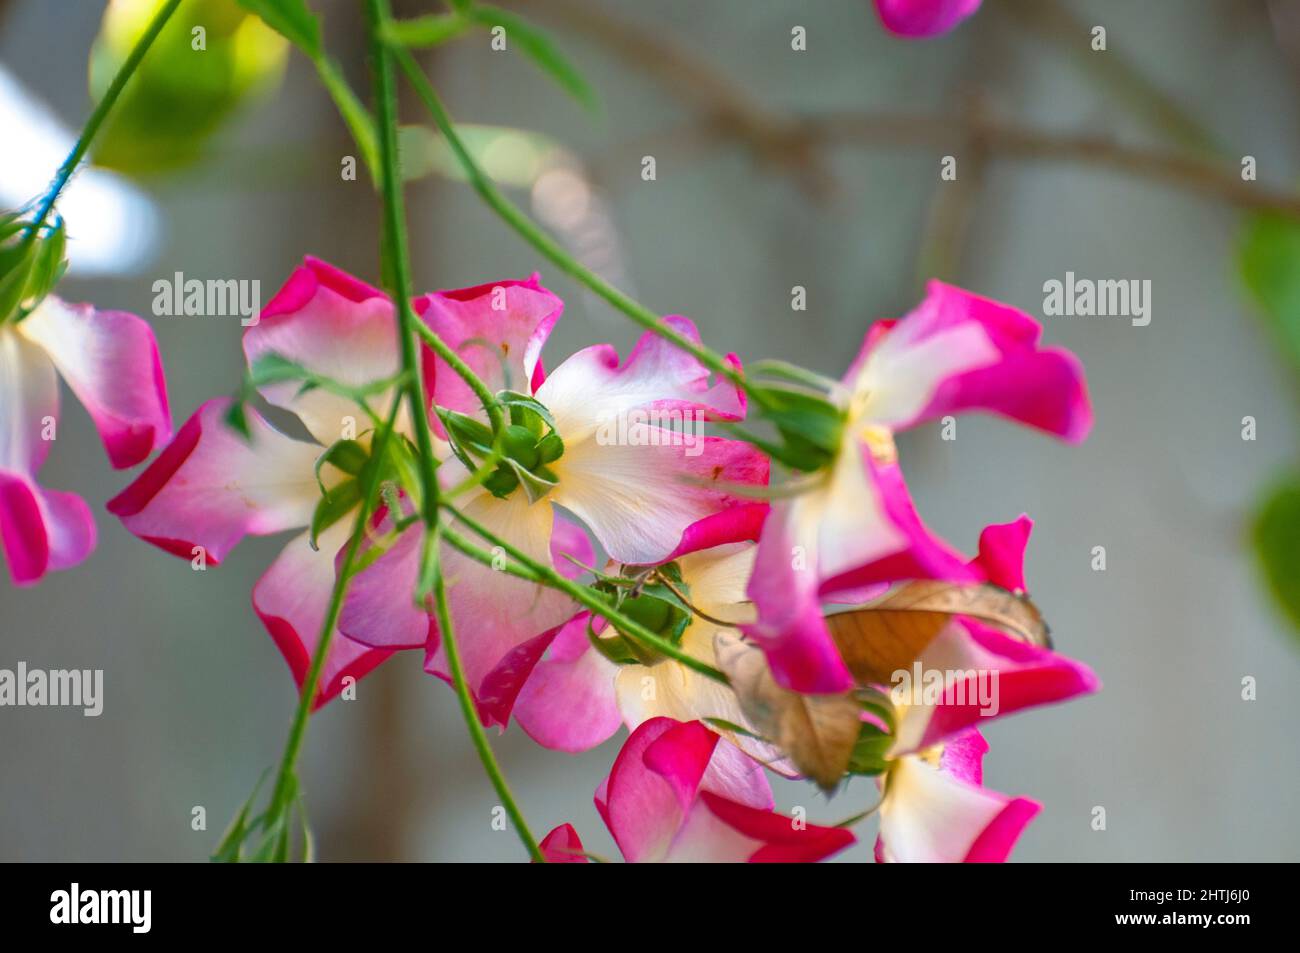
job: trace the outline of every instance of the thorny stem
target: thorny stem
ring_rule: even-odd
[[[535,862],[547,862],[537,842],[511,793],[503,773],[493,754],[480,720],[464,674],[447,599],[445,582],[442,572],[437,572],[434,584],[435,608],[441,642],[463,714],[473,742],[486,771],[522,841]]]
[[[266,816],[269,824],[285,806],[292,787],[292,780],[321,675],[341,610],[354,563],[366,533],[366,525],[375,507],[379,494],[381,468],[375,467],[363,489],[364,494],[342,562],[338,568],[327,611],[307,675],[303,682],[299,701],[277,774],[275,786]],[[404,395],[400,391],[394,397],[388,417],[375,445],[374,453],[381,460],[386,453]]]
[[[461,375],[483,402],[497,429],[501,421],[501,410],[484,384],[435,333],[417,321],[410,303],[411,286],[397,149],[397,109],[391,49],[380,39],[390,16],[387,0],[367,0],[366,12],[373,62],[382,187],[385,211],[385,270],[399,315],[403,368],[412,374],[407,390],[420,458],[420,474],[427,538],[425,556],[434,575],[434,597],[442,642],[464,718],[479,757],[520,838],[533,860],[545,862],[539,847],[527,825],[491,749],[474,704],[460,661],[446,598],[445,583],[440,570],[437,534],[437,515],[440,504],[428,415],[418,361],[416,328],[423,328],[421,335]]]
[[[416,326],[424,327],[414,314],[411,302],[411,281],[402,191],[397,150],[397,107],[391,58],[387,47],[378,39],[380,26],[388,19],[387,0],[368,0],[366,9],[372,49],[380,161],[380,177],[384,215],[384,239],[380,250],[386,266],[384,272],[398,317],[402,370],[407,372],[406,393],[418,450],[424,521],[432,528],[437,520],[437,485],[431,433],[419,359]],[[452,350],[426,327],[430,341],[450,354]],[[469,372],[465,379],[473,386],[478,377]]]

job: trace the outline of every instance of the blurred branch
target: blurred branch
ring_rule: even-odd
[[[930,278],[957,281],[961,256],[977,204],[987,180],[988,152],[980,138],[971,137],[961,150],[960,166],[955,181],[938,181],[917,250],[916,275],[921,289]],[[972,110],[982,109],[982,101],[976,99],[969,105]]]
[[[1108,31],[1106,52],[1098,53],[1090,48],[1092,25],[1082,20],[1057,0],[999,0],[998,4],[1020,27],[1056,45],[1067,54],[1077,67],[1100,85],[1112,91],[1119,101],[1173,141],[1198,152],[1218,152],[1219,148],[1213,133],[1193,115],[1138,68],[1132,59],[1117,50]]]
[[[845,116],[807,119],[805,127],[810,138],[872,146],[905,145],[934,148],[960,148],[962,134],[972,137],[994,157],[1074,163],[1096,166],[1213,197],[1241,208],[1274,211],[1300,219],[1300,193],[1272,189],[1242,179],[1238,164],[1202,158],[1175,151],[1146,149],[1126,146],[1107,135],[1057,133],[1004,122],[967,117],[926,118],[895,116]]]
[[[1105,169],[1208,197],[1243,209],[1274,212],[1300,220],[1300,193],[1275,189],[1241,179],[1239,165],[1168,150],[1155,150],[1127,146],[1106,135],[1054,132],[972,115],[926,116],[878,113],[845,113],[808,117],[796,121],[793,133],[811,145],[849,145],[880,151],[915,149],[962,157],[974,145],[991,160],[1001,159],[1072,163]],[[697,145],[717,145],[710,124],[695,122],[652,136],[657,143],[670,140]]]
[[[1107,135],[1056,133],[969,115],[925,117],[879,114],[802,117],[768,106],[716,68],[659,31],[654,32],[611,14],[590,0],[548,0],[535,11],[600,44],[622,62],[657,80],[674,98],[698,111],[698,117],[670,131],[638,140],[634,148],[642,150],[668,142],[700,150],[716,148],[719,140],[736,140],[773,167],[798,170],[805,189],[824,197],[833,184],[820,147],[842,143],[872,148],[922,148],[965,157],[1067,162],[1096,166],[1213,198],[1243,209],[1274,211],[1300,220],[1300,195],[1241,180],[1239,167],[1204,155],[1215,148],[1212,134],[1111,46],[1103,61],[1089,49],[1089,26],[1055,0],[1000,0],[1006,10],[1026,27],[1059,43],[1138,112],[1193,152],[1126,147]],[[959,203],[950,214],[964,215]]]

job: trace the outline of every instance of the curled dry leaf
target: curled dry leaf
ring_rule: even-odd
[[[844,661],[856,679],[863,684],[888,684],[896,671],[909,668],[954,615],[963,615],[984,622],[1032,645],[1050,647],[1048,630],[1036,606],[1027,598],[991,584],[963,586],[941,581],[922,580],[901,584],[873,603],[826,616],[826,621]]]
[[[729,678],[743,712],[757,733],[783,751],[800,772],[812,778],[824,789],[829,790],[839,783],[849,764],[861,727],[861,708],[850,693],[830,695],[799,694],[779,686],[771,673],[765,654],[756,646],[729,632],[718,632],[714,645],[717,663]]]

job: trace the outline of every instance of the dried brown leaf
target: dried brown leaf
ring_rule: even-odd
[[[1036,606],[1026,597],[990,584],[965,586],[939,581],[923,580],[906,583],[891,590],[884,597],[868,605],[827,616],[827,624],[841,654],[856,679],[863,684],[888,683],[895,671],[909,668],[954,614],[975,618],[1032,645],[1050,646],[1047,628]]]
[[[728,676],[744,713],[756,733],[781,749],[800,772],[812,778],[825,790],[837,786],[847,769],[861,726],[861,709],[851,694],[816,695],[793,692],[777,684],[762,650],[731,633],[721,632],[715,638],[715,654],[718,665]]]

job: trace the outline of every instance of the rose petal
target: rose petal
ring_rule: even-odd
[[[588,863],[581,840],[571,824],[566,823],[555,828],[538,845],[547,863]]]
[[[1075,355],[1061,348],[1039,348],[1041,326],[1032,317],[1012,307],[934,280],[929,284],[925,300],[904,319],[886,325],[887,333],[870,334],[845,383],[856,393],[865,395],[860,412],[862,419],[897,430],[966,410],[986,410],[1057,435],[1070,442],[1082,441],[1092,427],[1092,414],[1081,364]]]
[[[51,295],[17,327],[22,335],[43,349],[92,417],[114,468],[126,468],[140,463],[172,435],[164,375],[152,328],[142,318],[122,312],[98,311],[86,304],[70,305]]]
[[[253,606],[289,666],[295,682],[301,692],[317,646],[335,582],[335,553],[348,542],[352,521],[342,520],[321,534],[316,551],[310,547],[310,533],[303,533],[289,542],[254,587],[252,595]],[[350,678],[354,684],[394,653],[354,643],[335,629],[320,677],[312,707],[314,711],[343,691]]]
[[[224,422],[231,401],[217,398],[201,405],[159,457],[129,486],[107,504],[133,534],[183,558],[192,558],[195,546],[204,547],[208,563],[217,564],[246,535],[265,535],[308,525],[321,494],[313,472],[321,448],[284,437],[251,408],[245,409],[252,440],[247,442]]]
[[[886,28],[897,35],[916,38],[933,36],[947,32],[978,10],[981,0],[876,0],[877,11]]]
[[[749,592],[760,618],[745,630],[766,652],[778,683],[800,692],[833,693],[848,690],[853,683],[823,620],[821,603],[843,592],[901,579],[938,578],[956,581],[979,578],[956,552],[928,531],[917,515],[897,464],[877,464],[866,446],[850,446],[836,461],[824,485],[775,504],[765,524]]]
[[[588,613],[583,613],[565,625],[551,643],[549,655],[538,662],[518,694],[513,710],[516,721],[531,738],[546,748],[574,753],[588,750],[610,738],[623,723],[615,696],[615,679],[620,668],[592,648],[587,635]]]
[[[535,379],[540,384],[540,351],[563,311],[563,301],[541,285],[537,273],[525,281],[507,280],[462,289],[439,292],[429,296],[422,318],[488,385],[493,394],[505,388],[527,394],[532,393]],[[481,405],[466,383],[429,348],[424,352],[424,371],[429,391],[438,404],[463,413],[483,416]]]
[[[969,618],[956,617],[929,643],[918,661],[923,672],[960,673],[957,677],[945,679],[948,687],[938,704],[908,704],[902,713],[893,750],[894,756],[925,749],[984,721],[1031,707],[1059,702],[1099,690],[1100,682],[1088,666],[1041,647],[1030,645]]]
[[[16,585],[23,586],[37,583],[48,570],[66,569],[83,561],[95,549],[96,529],[90,509],[84,500],[74,494],[43,489],[24,474],[0,469],[0,539],[12,579]]]
[[[359,387],[392,377],[400,367],[396,320],[391,302],[378,291],[323,262],[308,257],[263,310],[260,322],[247,328],[243,339],[244,351],[250,366],[272,352],[313,372],[346,385]],[[371,426],[354,400],[319,387],[303,391],[301,381],[287,381],[263,385],[259,390],[270,403],[294,412],[318,441],[326,447],[342,438],[346,432],[362,433]],[[392,389],[369,397],[373,407],[386,408],[392,401]]]
[[[1008,856],[1023,829],[1041,808],[1037,803],[1025,798],[1012,798],[962,779],[920,758],[911,756],[902,758],[891,767],[886,797],[880,808],[880,838],[877,847],[878,859],[895,862],[1001,862]]]
[[[56,370],[48,355],[39,347],[9,327],[0,326],[0,411],[0,468],[34,477],[47,457],[52,441],[44,438],[57,432],[47,430],[47,425],[57,423],[59,412],[59,394]]]

